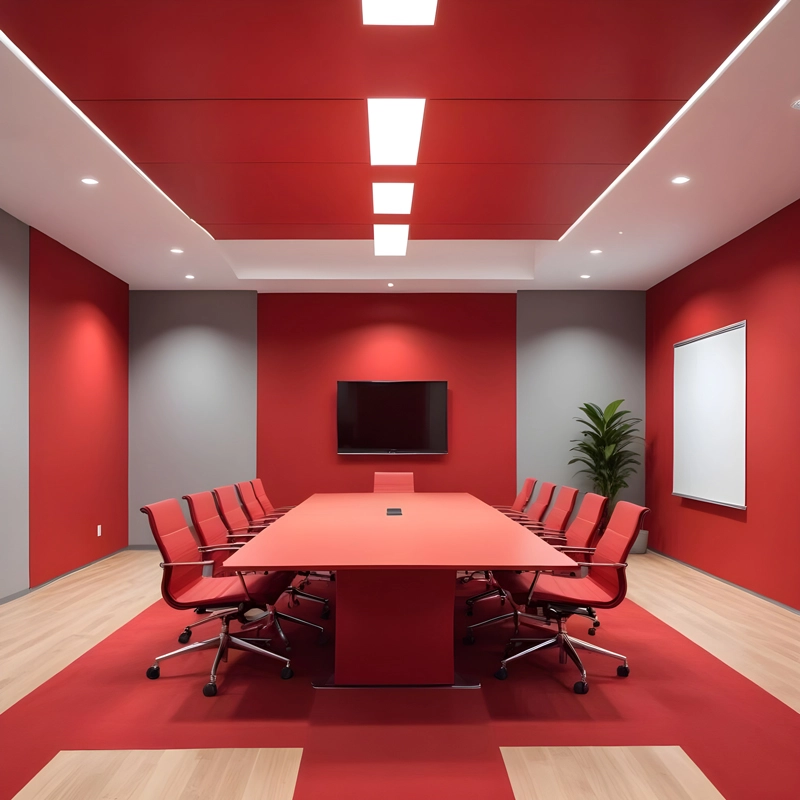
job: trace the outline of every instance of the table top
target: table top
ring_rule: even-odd
[[[495,509],[467,493],[353,493],[349,494],[316,494],[279,519],[225,561],[225,566],[236,570],[309,569],[576,569],[574,561]],[[402,516],[387,516],[387,508],[402,508]]]

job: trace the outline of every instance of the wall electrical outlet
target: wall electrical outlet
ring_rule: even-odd
[[[97,525],[97,535],[99,538],[102,534],[102,525]]]

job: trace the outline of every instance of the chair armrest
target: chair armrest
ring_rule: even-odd
[[[258,533],[228,533],[228,539],[240,539],[249,540],[258,536]]]
[[[230,534],[235,533],[241,531],[246,533],[259,532],[265,529],[268,525],[251,525],[246,527],[229,529],[228,532]]]
[[[198,565],[205,566],[214,564],[214,561],[204,561],[180,562],[162,562],[160,565],[161,569],[167,566],[194,566]]]
[[[226,545],[200,546],[197,548],[203,553],[207,552],[226,551],[236,551],[245,543],[241,543]]]
[[[613,563],[601,562],[576,562],[578,566],[585,567],[607,567],[626,568],[628,563],[621,563],[617,562]]]
[[[595,552],[596,548],[577,547],[566,545],[553,545],[555,549],[557,549],[563,552],[572,552],[591,553]]]

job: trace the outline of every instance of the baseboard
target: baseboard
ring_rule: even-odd
[[[800,615],[800,609],[795,608],[785,604],[735,583],[727,580],[667,554],[649,547],[647,552],[651,552],[657,555],[680,564],[700,573],[733,587],[741,590],[751,595],[787,610],[795,614]]]

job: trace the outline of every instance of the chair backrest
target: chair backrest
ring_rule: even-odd
[[[213,492],[216,499],[220,514],[229,531],[246,529],[250,526],[250,522],[246,516],[240,504],[237,492],[234,485],[227,485],[220,487],[214,488]]]
[[[154,538],[165,563],[176,562],[198,562],[204,560],[199,552],[194,538],[187,524],[179,503],[177,499],[172,498],[145,506],[140,510],[147,515]],[[165,566],[162,579],[162,595],[167,603],[173,607],[180,608],[184,607],[175,599],[184,587],[203,577],[203,568],[199,565],[173,567]]]
[[[592,493],[588,493],[584,496],[576,514],[565,533],[567,546],[580,548],[591,547],[597,534],[607,503],[607,497]],[[587,561],[592,559],[586,558],[579,558],[577,560]]]
[[[216,546],[228,544],[228,530],[219,513],[212,491],[205,491],[184,496],[189,508],[191,519],[201,545],[206,546]]]
[[[410,493],[414,492],[414,472],[374,472],[374,492]]]
[[[511,506],[512,510],[520,513],[524,511],[530,501],[537,479],[528,477],[524,481],[521,489]]]
[[[262,482],[260,478],[256,478],[251,482],[257,499],[262,508],[264,515],[270,514],[274,510],[274,506],[270,501],[266,493]]]
[[[251,481],[237,483],[236,486],[242,506],[249,521],[263,519],[265,514],[260,503],[257,498]]]
[[[606,528],[599,541],[592,560],[599,563],[624,563],[642,526],[643,519],[650,509],[624,501],[618,501]],[[606,591],[615,595],[615,600],[609,605],[604,603],[602,607],[611,607],[620,603],[624,598],[627,587],[625,570],[612,567],[594,566],[590,568],[589,578],[601,585]]]
[[[536,498],[532,503],[528,511],[527,515],[530,520],[534,522],[541,522],[550,503],[555,489],[555,484],[547,482],[541,484]]]
[[[574,508],[578,492],[578,490],[572,487],[562,486],[558,493],[552,506],[545,517],[543,522],[545,527],[552,530],[564,531]]]

